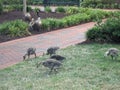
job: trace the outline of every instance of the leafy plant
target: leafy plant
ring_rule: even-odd
[[[55,12],[60,13],[65,13],[65,8],[61,7],[57,7],[55,10]]]
[[[0,1],[0,15],[3,11],[3,5],[1,0]]]
[[[22,11],[23,11],[23,5],[18,5],[14,4],[16,5],[11,5],[9,6],[11,9],[11,6],[13,10]],[[31,11],[33,9],[31,7],[27,6],[27,12]]]
[[[6,35],[12,37],[22,37],[23,36],[30,35],[30,33],[27,28],[28,28],[28,24],[21,20],[16,20],[14,21],[6,22],[0,25],[0,35]]]
[[[77,7],[70,7],[66,8],[66,13],[69,14],[74,14],[79,13],[79,8]]]
[[[83,0],[85,1],[81,2],[81,6],[84,7],[98,8],[114,8],[119,9],[119,6],[120,2],[116,0]],[[117,3],[118,3],[118,4],[117,5]]]
[[[36,13],[40,11],[40,9],[39,8],[35,8],[34,10]]]
[[[97,25],[91,29],[86,33],[87,39],[90,40],[100,42],[119,42],[120,44],[120,17],[119,16],[120,16],[120,12],[119,11],[119,15],[118,17],[109,18],[104,24],[101,24]]]
[[[44,11],[48,13],[48,12],[52,12],[51,8],[47,6],[47,8],[46,6]]]

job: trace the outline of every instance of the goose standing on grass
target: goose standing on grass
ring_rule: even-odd
[[[119,50],[116,48],[111,48],[106,51],[104,56],[111,56],[112,60],[114,59],[118,59],[117,58],[119,54]]]

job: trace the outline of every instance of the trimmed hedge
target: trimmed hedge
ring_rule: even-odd
[[[16,21],[5,22],[2,24],[0,24],[0,35],[4,35],[12,37],[20,37],[28,35],[30,35],[30,32],[28,30],[28,24],[25,22],[21,20],[14,20]]]
[[[87,39],[92,41],[99,42],[117,42],[118,43],[119,42],[120,44],[120,12],[116,12],[114,16],[113,14],[113,17],[108,19],[105,23],[101,24],[98,24],[87,32],[86,35]]]

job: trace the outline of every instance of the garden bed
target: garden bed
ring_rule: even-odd
[[[24,16],[22,11],[13,11],[9,12],[5,12],[1,14],[3,15],[0,15],[0,24],[6,21],[9,21],[19,19],[23,19]],[[39,12],[39,14],[41,18],[42,19],[51,18],[55,18],[59,19],[64,17],[68,15],[63,13],[59,13],[51,12],[52,13]],[[33,18],[37,19],[38,15],[37,17],[36,13],[32,12],[30,12]]]
[[[9,12],[5,12],[1,14],[3,15],[0,15],[0,24],[4,23],[5,22],[19,19],[23,19],[24,15],[23,16],[23,12],[19,11],[13,11]],[[52,13],[39,12],[39,16],[42,18],[40,19],[53,18],[59,19],[64,17],[68,15],[63,13],[59,13],[51,12]],[[22,37],[12,37],[14,38],[4,35],[0,35],[0,43],[12,40],[17,39]],[[33,18],[37,19],[38,16],[37,16],[35,12],[30,12]],[[43,31],[39,32],[32,31],[32,33],[31,31],[32,35],[43,33]]]

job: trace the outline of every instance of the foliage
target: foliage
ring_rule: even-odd
[[[38,8],[34,8],[34,12],[36,12],[36,13],[40,11],[40,9]]]
[[[58,19],[48,18],[42,21],[42,27],[41,28],[48,31],[55,29],[56,29],[64,27],[64,23],[62,23],[62,21]]]
[[[0,35],[4,35],[12,37],[22,37],[23,36],[30,35],[30,32],[26,29],[28,28],[28,24],[24,22],[21,20],[14,20],[16,21],[4,22],[4,23],[0,25]]]
[[[76,25],[81,23],[90,21],[90,16],[86,14],[83,14],[79,13],[77,14],[73,14],[75,15],[68,16],[62,19],[65,23],[66,22],[67,27],[68,26],[71,26]]]
[[[11,5],[10,8],[14,9],[12,10],[23,11],[23,5]],[[31,11],[33,9],[29,6],[27,6],[27,12]]]
[[[82,7],[86,7],[99,8],[114,8],[119,9],[120,7],[120,2],[118,3],[114,0],[84,0],[81,4]]]
[[[42,5],[43,4],[43,0],[27,0],[27,3],[30,5]]]
[[[45,7],[44,11],[48,13],[48,12],[52,12],[51,8],[47,6],[48,7]]]
[[[91,19],[90,18],[88,15],[84,14],[78,14],[74,15],[68,16],[60,20],[58,19],[49,18],[42,21],[42,27],[40,27],[44,30],[48,30],[48,31],[60,28],[71,26],[85,22],[87,22]]]
[[[61,19],[51,19],[53,18],[44,19],[42,22],[42,29],[45,30],[49,31],[52,30],[60,28],[67,27],[83,23],[91,21],[95,21],[99,19],[104,19],[102,18],[108,17],[112,14],[113,16],[113,13],[106,12],[101,10],[86,9],[81,8],[83,9],[79,9],[79,13],[73,14],[69,16],[67,16]]]
[[[116,42],[120,43],[120,12],[118,13],[119,12],[115,13],[119,16],[116,17],[116,15],[112,15],[115,17],[110,18],[103,24],[98,24],[94,27],[88,31],[86,35],[88,40],[90,40],[98,42]]]
[[[72,14],[79,13],[79,8],[77,7],[70,7],[66,8],[66,13],[68,14]]]
[[[23,3],[23,0],[2,0],[3,4],[7,5],[11,5],[16,4],[18,5]]]
[[[58,7],[55,9],[55,12],[60,13],[65,13],[66,12],[64,7],[60,7],[62,6]]]
[[[120,45],[116,44],[97,44],[93,43],[91,44],[84,44],[72,46],[69,47],[61,50],[59,50],[58,54],[66,57],[66,59],[63,63],[63,66],[59,69],[57,74],[54,73],[54,71],[51,75],[47,75],[49,71],[49,70],[41,65],[40,66],[39,68],[36,68],[36,64],[41,61],[46,60],[46,58],[50,58],[47,55],[33,59],[28,59],[30,60],[23,61],[18,64],[12,66],[2,70],[0,70],[0,89],[3,90],[111,90],[119,90],[120,88],[120,57],[118,57],[118,60],[111,60],[111,57],[104,57],[104,52],[106,52],[109,48],[114,47],[119,49],[120,51]]]
[[[13,7],[9,5],[5,5],[4,8],[4,12],[8,12],[14,10],[14,8]]]
[[[107,12],[97,9],[99,10],[90,9],[85,12],[85,13],[89,15],[90,15],[92,21],[93,20],[104,19],[105,18],[109,16],[110,16],[109,12]]]
[[[0,1],[0,15],[3,11],[3,4],[1,0]]]

